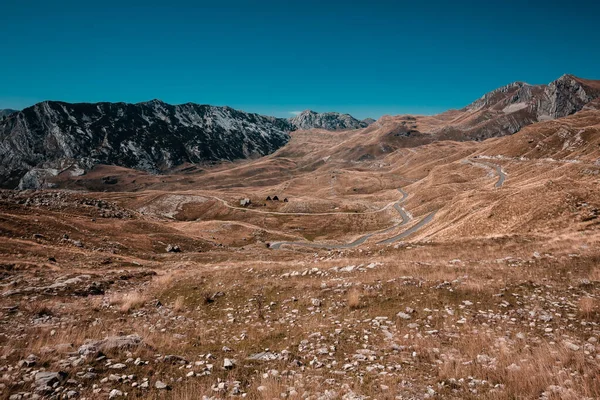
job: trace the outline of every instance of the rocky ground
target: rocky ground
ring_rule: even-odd
[[[96,262],[96,254],[82,255],[77,269],[24,252],[10,263],[2,263],[1,328],[1,397],[10,399],[61,398],[170,398],[177,399],[238,397],[256,398],[355,399],[494,398],[590,399],[599,397],[600,275],[595,235],[583,240],[565,237],[553,244],[535,242],[534,238],[506,238],[463,242],[459,251],[453,243],[420,242],[338,251],[292,250],[273,257],[273,250],[257,248],[239,257],[203,253],[191,262],[186,252],[166,252],[159,261],[146,260],[123,269],[121,261]]]

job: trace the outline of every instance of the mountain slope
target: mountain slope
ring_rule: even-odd
[[[0,118],[10,115],[14,113],[19,112],[17,110],[9,109],[0,109]]]
[[[311,110],[305,110],[298,115],[289,119],[290,122],[299,129],[306,130],[316,128],[330,130],[345,130],[363,128],[365,128],[375,121],[371,119],[367,119],[360,121],[348,114],[342,114],[335,112],[318,113]]]
[[[479,140],[512,134],[533,123],[550,120],[567,116],[579,111],[589,102],[600,97],[600,81],[587,80],[566,74],[547,85],[532,85],[522,82],[516,82],[500,88],[486,94],[479,99],[457,112],[450,112],[439,115],[444,122],[442,127],[431,131],[441,139]]]
[[[287,120],[251,114],[225,107],[216,107],[191,103],[175,106],[154,100],[149,102],[134,104],[119,103],[75,104],[49,101],[37,104],[9,117],[0,124],[0,186],[26,188],[43,186],[44,177],[69,169],[75,174],[80,174],[95,164],[112,164],[156,173],[187,162],[196,163],[208,161],[231,160],[265,155],[283,146],[289,139],[289,131],[295,129]]]
[[[338,146],[337,157],[355,161],[378,159],[401,148],[413,148],[437,141],[479,141],[491,138],[511,135],[530,125],[561,118],[589,108],[599,107],[594,100],[600,99],[600,81],[578,78],[571,75],[565,75],[547,85],[531,85],[521,82],[512,83],[488,93],[469,105],[459,110],[450,110],[441,114],[431,116],[413,115],[383,116],[374,124],[356,133],[353,138]]]
[[[547,85],[532,85],[516,82],[488,93],[464,108],[432,116],[384,116],[373,125],[371,120],[360,121],[347,114],[331,113],[318,113],[308,110],[290,119],[267,117],[222,107],[187,104],[172,106],[156,100],[137,104],[116,103],[72,104],[57,102],[44,102],[9,116],[0,123],[0,187],[44,188],[46,178],[65,172],[72,175],[80,175],[96,164],[108,164],[156,173],[184,164],[257,157],[271,153],[287,144],[290,131],[317,129],[334,131],[353,130],[335,135],[337,159],[361,162],[385,157],[399,148],[414,147],[442,140],[480,140],[514,134],[526,126],[567,116],[589,107],[598,107],[594,100],[600,98],[600,82],[565,75]],[[324,157],[333,153],[332,149],[318,148]]]
[[[483,155],[494,155],[499,159],[516,160],[520,161],[529,160],[560,161],[573,164],[584,163],[592,164],[597,167],[600,163],[598,158],[600,146],[600,98],[589,103],[580,111],[572,115],[554,120],[540,122],[526,127],[521,130],[517,134],[492,140],[484,143],[483,150]]]

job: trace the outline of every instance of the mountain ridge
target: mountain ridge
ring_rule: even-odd
[[[433,116],[384,116],[375,122],[369,119],[360,121],[350,115],[333,112],[322,113],[306,110],[294,117],[285,119],[244,112],[225,106],[202,105],[194,103],[171,105],[157,99],[136,103],[70,103],[58,101],[45,101],[5,117],[0,123],[0,187],[25,189],[47,187],[49,178],[65,172],[79,176],[98,164],[109,164],[159,174],[186,163],[197,164],[261,157],[280,149],[289,141],[291,131],[321,129],[336,131],[363,129],[356,149],[348,149],[347,156],[357,160],[370,159],[402,147],[412,147],[443,140],[479,140],[513,134],[528,125],[573,114],[600,97],[600,81],[589,80],[566,74],[547,85],[532,85],[518,81],[489,92],[460,110],[452,110]],[[368,134],[376,124],[376,135]]]
[[[349,114],[344,114],[336,112],[327,112],[321,113],[311,110],[305,110],[296,116],[288,119],[289,121],[299,129],[310,129],[317,128],[329,130],[343,130],[365,128],[375,121],[369,118],[363,120],[359,120],[353,117]]]
[[[3,187],[18,185],[22,188],[35,187],[42,176],[56,174],[70,164],[78,171],[89,169],[92,165],[100,163],[114,164],[156,173],[186,162],[195,163],[238,159],[260,156],[271,153],[289,140],[290,123],[285,120],[237,111],[230,108],[188,104],[172,106],[160,101],[153,101],[135,104],[119,103],[72,103],[45,101],[10,116],[0,125],[0,178]]]

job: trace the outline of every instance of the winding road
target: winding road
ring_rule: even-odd
[[[291,245],[315,248],[328,249],[343,249],[352,248],[360,245],[373,236],[386,233],[396,228],[407,224],[412,218],[401,205],[409,195],[402,188],[396,189],[402,194],[402,198],[396,202],[388,204],[383,208],[374,212],[378,212],[388,208],[391,204],[398,212],[402,218],[402,222],[386,229],[370,233],[362,236],[352,242],[344,244],[312,243],[310,242],[274,242],[269,247],[273,249],[279,249],[283,245]],[[408,229],[396,235],[381,241],[376,244],[389,244],[407,237],[411,235],[433,220],[438,210],[436,210],[427,215],[417,223]],[[496,172],[498,179],[494,186],[498,188],[502,187],[506,179],[506,174],[499,165],[487,162],[475,161],[467,158],[467,162],[475,165],[479,165],[487,169],[491,168]],[[310,214],[308,215],[321,215],[342,214],[340,213],[330,213]]]
[[[373,236],[379,234],[383,234],[408,223],[412,219],[400,204],[405,201],[408,196],[407,192],[400,188],[396,189],[402,194],[402,198],[395,203],[391,203],[401,216],[402,222],[385,229],[366,234],[360,237],[352,242],[344,244],[313,243],[311,242],[275,242],[270,244],[270,248],[274,249],[278,249],[283,245],[292,245],[315,248],[328,249],[343,249],[352,248],[360,245]],[[421,222],[417,225],[421,224]]]
[[[395,242],[404,238],[414,233],[432,220],[437,212],[437,210],[428,215],[416,224],[407,230],[397,235],[376,243],[379,244],[387,244]]]
[[[489,163],[489,165],[496,169],[498,176],[498,180],[495,185],[496,188],[499,188],[503,185],[506,178],[506,175],[502,169],[501,166],[495,164]]]
[[[495,187],[498,188],[502,187],[506,178],[506,175],[501,166],[498,165],[493,163],[479,161],[475,161],[471,159],[467,159],[467,163],[475,164],[487,169],[487,168],[491,168],[495,170],[497,175],[498,175],[498,179],[496,183],[495,182]]]

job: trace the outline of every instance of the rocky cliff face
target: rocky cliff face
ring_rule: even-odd
[[[47,177],[66,171],[73,174],[80,174],[98,163],[118,165],[157,173],[186,162],[195,163],[210,161],[231,160],[265,155],[277,150],[289,140],[288,132],[296,128],[287,120],[251,114],[225,107],[217,107],[194,104],[186,104],[175,106],[156,100],[148,102],[135,104],[118,103],[74,104],[58,102],[43,102],[11,115],[0,123],[0,188],[30,188],[43,187]]]
[[[571,75],[565,75],[547,85],[532,85],[522,82],[516,82],[490,92],[461,110],[459,116],[435,132],[440,138],[446,138],[462,140],[479,140],[516,133],[525,126],[538,122],[568,116],[582,109],[586,104],[600,96],[600,82],[578,78]]]
[[[334,112],[320,113],[310,110],[306,110],[295,117],[289,119],[290,122],[298,129],[306,130],[316,128],[330,130],[343,130],[364,128],[375,121],[371,119],[366,119],[361,121],[348,114],[342,114]]]
[[[563,75],[563,76],[545,87],[543,95],[537,99],[537,116],[539,120],[554,119],[570,115],[582,109],[588,103],[595,99],[600,97],[600,82],[596,81],[586,80],[569,75]]]

